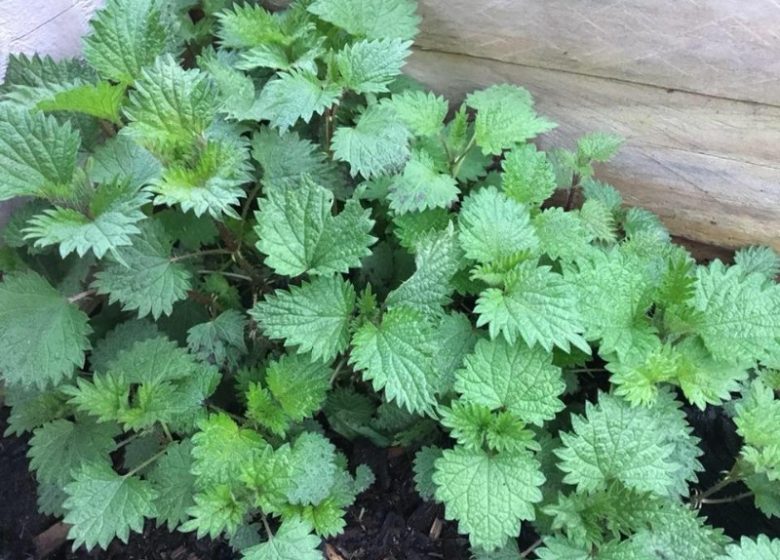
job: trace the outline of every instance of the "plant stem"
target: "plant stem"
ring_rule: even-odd
[[[208,404],[207,407],[217,412],[222,413],[227,415],[238,422],[243,423],[245,419],[238,415],[229,412],[217,406],[212,404]]]
[[[735,462],[735,463],[727,474],[718,482],[694,498],[694,503],[701,504],[710,496],[716,493],[740,479],[739,466],[739,462]]]
[[[343,357],[338,363],[334,369],[333,373],[330,379],[329,384],[332,388],[334,382],[346,363],[347,358]]]
[[[332,107],[328,107],[325,111],[323,116],[324,118],[324,139],[323,143],[326,153],[332,158],[331,144],[332,140],[333,116],[334,112]]]
[[[161,457],[167,450],[167,446],[148,459],[126,473],[122,478],[128,478],[133,475],[139,472],[149,465],[153,463]]]
[[[459,173],[460,169],[465,158],[469,152],[475,144],[476,140],[476,134],[473,134],[471,138],[461,154],[457,157],[453,163],[451,175],[456,178]]]
[[[199,274],[218,274],[227,277],[249,281],[253,281],[253,279],[246,275],[235,273],[221,271],[215,270],[209,270],[203,269],[198,271]]]
[[[568,211],[572,208],[574,200],[574,196],[575,192],[579,185],[580,179],[579,175],[575,173],[572,178],[572,183],[569,189],[567,200],[564,207],[564,211]]]
[[[116,446],[115,451],[121,448],[130,443],[139,437],[146,434],[144,432],[137,432],[120,441]]]
[[[752,491],[746,491],[739,494],[729,497],[713,499],[699,499],[699,503],[704,504],[721,504],[735,502],[754,495]]]
[[[261,514],[261,519],[269,540],[271,540],[275,537],[268,523],[267,518],[265,514]]]
[[[242,227],[242,235],[243,233],[243,228],[250,209],[252,203],[256,197],[259,192],[262,184],[258,180],[254,187],[250,192],[247,197],[241,211]],[[243,239],[243,234],[239,241],[239,248],[242,239]]]
[[[81,300],[96,294],[95,290],[87,290],[82,292],[81,292],[69,297],[68,300],[71,304]]]
[[[231,251],[224,249],[211,249],[209,250],[205,250],[178,256],[170,258],[170,262],[176,262],[192,258],[195,258],[208,255],[228,255],[232,254]]]
[[[527,548],[520,554],[520,558],[527,558],[531,553],[543,543],[543,539],[540,538],[532,544]]]
[[[169,442],[173,442],[174,440],[170,431],[166,423],[161,421],[161,425],[166,438]]]

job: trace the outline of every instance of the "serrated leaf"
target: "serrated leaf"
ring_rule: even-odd
[[[555,345],[568,353],[572,345],[589,354],[590,348],[582,334],[584,330],[583,318],[576,308],[577,296],[570,283],[546,266],[537,266],[531,261],[518,266],[513,272],[505,290],[490,288],[480,294],[475,310],[479,315],[477,326],[488,325],[491,337],[495,339],[500,334],[512,345],[520,336],[530,348],[538,344],[549,352]]]
[[[413,466],[415,485],[417,491],[424,500],[430,500],[434,495],[436,488],[432,478],[435,471],[435,462],[442,456],[443,452],[440,448],[434,446],[430,447],[427,446],[422,448],[416,453]]]
[[[486,406],[492,410],[506,409],[525,422],[540,425],[545,421],[553,419],[564,406],[560,398],[565,388],[560,369],[552,364],[552,355],[538,347],[530,349],[521,344],[510,344],[501,338],[493,341],[479,340],[472,354],[465,357],[465,367],[456,373],[455,388],[466,400]]]
[[[462,252],[457,242],[457,235],[451,224],[446,231],[434,233],[420,241],[417,247],[415,258],[416,269],[413,275],[387,296],[385,304],[389,307],[404,305],[433,316],[440,315],[443,311],[443,306],[448,304],[454,289],[451,283],[452,278],[460,268],[463,260]]]
[[[692,305],[701,314],[695,328],[716,360],[733,363],[737,362],[751,363],[772,353],[780,351],[780,286],[768,283],[762,274],[746,275],[739,265],[727,267],[717,260],[708,267],[699,267],[697,277],[696,290]]]
[[[285,493],[289,503],[303,505],[317,505],[328,496],[335,481],[336,471],[336,451],[334,446],[322,435],[310,432],[305,432],[294,441],[291,449],[289,477]]]
[[[780,274],[780,256],[775,250],[770,247],[762,246],[751,246],[737,251],[734,256],[734,263],[740,266],[746,274],[757,273],[761,274],[771,281]]]
[[[140,74],[142,69],[152,63],[157,56],[172,49],[172,30],[163,20],[161,3],[156,0],[109,0],[104,8],[98,11],[91,21],[91,32],[84,40],[84,56],[93,68],[105,77],[114,81],[128,84],[133,82]]]
[[[412,0],[316,0],[306,9],[322,19],[345,30],[354,36],[370,39],[379,39],[394,38],[407,40],[416,37],[419,18],[415,12],[417,7]]]
[[[73,541],[73,549],[77,548],[83,544],[89,551],[96,545],[106,550],[110,542],[117,536],[122,542],[127,543],[130,532],[142,532],[145,517],[154,517],[157,513],[154,503],[157,493],[149,482],[133,476],[123,476],[116,473],[107,463],[87,463],[75,474],[75,480],[64,488],[68,496],[64,504],[67,514],[63,521],[71,525],[68,535]]]
[[[209,322],[199,324],[192,327],[188,330],[187,343],[190,351],[207,363],[213,363],[219,367],[226,363],[232,367],[236,367],[241,356],[247,352],[244,332],[247,321],[246,316],[236,310],[228,309]]]
[[[39,481],[63,486],[71,479],[73,471],[80,468],[82,464],[110,464],[109,453],[115,449],[116,445],[113,438],[120,432],[114,424],[100,424],[88,419],[80,419],[74,422],[62,418],[48,423],[35,430],[29,447],[30,468],[35,471]]]
[[[236,48],[249,48],[269,43],[284,43],[288,41],[279,19],[262,7],[255,5],[236,5],[216,15],[220,24],[217,33],[223,47]]]
[[[367,179],[396,171],[406,162],[410,153],[408,143],[410,132],[398,119],[395,110],[388,105],[376,104],[366,109],[358,119],[354,127],[339,127],[335,130],[332,141],[332,147],[335,159],[349,163],[352,176],[361,175]]]
[[[212,539],[217,539],[223,532],[229,537],[233,535],[244,521],[249,509],[249,503],[236,495],[229,484],[214,484],[207,487],[193,496],[195,504],[187,509],[187,513],[191,518],[181,525],[181,531],[196,531],[196,535],[200,539],[207,536]]]
[[[567,212],[560,208],[549,208],[534,216],[533,223],[537,236],[540,241],[540,250],[553,259],[569,262],[573,261],[588,253],[592,237],[585,229],[578,214],[574,212]]]
[[[299,422],[318,411],[324,403],[327,391],[330,386],[331,368],[326,365],[318,363],[312,363],[308,356],[299,354],[285,355],[280,359],[269,364],[266,371],[266,383],[269,390],[289,419],[295,422]]]
[[[583,193],[586,199],[597,200],[609,208],[613,212],[617,212],[621,207],[623,203],[622,196],[619,191],[609,184],[590,178],[582,182]]]
[[[429,92],[409,90],[394,95],[390,101],[398,116],[415,136],[434,136],[443,130],[443,123],[449,108],[447,101],[442,97]]]
[[[605,162],[612,158],[619,149],[623,142],[623,138],[615,134],[599,132],[594,132],[585,135],[579,139],[577,145],[578,155],[581,159],[599,162]]]
[[[625,401],[617,397],[601,393],[596,404],[586,403],[585,417],[574,415],[572,419],[573,433],[562,432],[560,436],[564,447],[555,452],[562,461],[559,466],[566,474],[564,482],[577,485],[578,491],[590,492],[605,488],[609,481],[617,480],[632,489],[665,495],[675,483],[673,474],[677,465],[670,460],[675,447],[666,440],[666,427],[661,425],[649,409],[639,407],[633,408]]]
[[[412,212],[393,216],[394,233],[398,239],[401,246],[410,251],[414,252],[419,243],[429,237],[431,233],[445,230],[451,221],[452,216],[449,211],[441,208],[419,212]]]
[[[120,108],[124,99],[125,89],[124,85],[115,85],[102,81],[95,84],[88,84],[80,85],[58,92],[50,98],[39,101],[36,108],[47,112],[66,111],[82,113],[116,123],[120,123]]]
[[[467,257],[482,263],[488,263],[510,257],[522,252],[535,249],[538,245],[538,239],[530,222],[530,214],[527,207],[510,199],[493,187],[487,187],[471,194],[464,199],[459,216],[459,239]]]
[[[770,539],[765,535],[760,535],[755,539],[743,537],[738,544],[733,544],[726,547],[726,554],[717,558],[717,560],[780,560],[780,539]]]
[[[4,170],[0,182],[0,201],[26,195],[41,196],[68,195],[76,164],[77,153],[80,145],[80,136],[69,123],[60,124],[52,117],[39,112],[33,113],[14,107],[9,104],[0,104],[0,167]]]
[[[304,282],[299,286],[291,286],[289,291],[277,290],[258,303],[250,310],[250,314],[259,324],[268,338],[285,340],[285,346],[297,346],[297,352],[302,353],[310,352],[314,360],[328,361],[345,349],[349,341],[349,327],[355,304],[356,298],[354,287],[339,276],[322,276],[309,283]]]
[[[157,525],[166,524],[169,531],[173,530],[187,519],[187,510],[194,504],[193,495],[195,488],[195,477],[190,471],[192,463],[191,451],[192,447],[191,441],[187,439],[169,444],[163,456],[155,462],[147,478],[158,495],[155,504],[157,511]]]
[[[339,86],[320,80],[317,75],[307,70],[294,69],[280,74],[280,77],[267,83],[256,100],[252,111],[261,119],[269,121],[272,126],[284,131],[288,129],[301,119],[305,122],[309,122],[314,114],[321,114],[338,100],[343,92]]]
[[[504,150],[531,139],[540,134],[553,129],[557,125],[539,116],[534,112],[532,96],[523,88],[507,84],[493,85],[486,89],[469,94],[466,99],[466,104],[477,111],[474,132],[477,144],[485,154],[498,155]]]
[[[242,551],[242,560],[321,560],[322,554],[318,549],[321,539],[311,533],[312,527],[308,523],[298,519],[292,519],[283,522],[275,534],[265,542]]]
[[[479,450],[472,451],[459,447],[449,450],[445,450],[441,458],[436,461],[433,480],[436,485],[436,499],[445,503],[445,515],[447,519],[458,521],[459,531],[468,534],[472,545],[491,551],[503,546],[509,538],[515,537],[520,531],[520,520],[533,520],[535,516],[533,504],[542,500],[542,495],[539,489],[545,479],[539,470],[539,464],[528,451],[509,454],[499,454],[490,456]]]
[[[503,191],[512,199],[522,204],[526,204],[530,206],[539,206],[555,192],[557,184],[554,170],[545,153],[538,151],[533,144],[525,144],[516,147],[506,154],[502,162],[502,169],[501,182]]]
[[[90,177],[98,183],[108,183],[117,182],[126,183],[129,188],[138,189],[151,183],[160,176],[162,168],[158,160],[148,151],[123,134],[118,134],[99,146],[95,151],[92,157],[92,167],[90,171]]]
[[[599,200],[594,199],[590,199],[585,201],[579,212],[581,222],[588,233],[592,238],[607,243],[613,243],[617,240],[616,226],[612,210]]]
[[[387,197],[390,202],[390,208],[399,214],[436,208],[446,208],[456,201],[460,192],[456,181],[450,174],[437,172],[433,159],[425,151],[416,151],[406,164],[402,173],[394,178],[389,188]]]
[[[213,217],[206,215],[197,216],[191,212],[183,212],[173,209],[167,209],[154,214],[155,219],[161,222],[166,232],[171,239],[176,239],[182,248],[195,251],[206,245],[214,243],[218,238],[219,233]],[[208,284],[210,276],[205,280]]]
[[[339,83],[346,88],[359,93],[382,93],[388,91],[387,86],[393,79],[401,73],[401,69],[410,53],[411,41],[403,41],[399,39],[382,39],[373,41],[363,40],[357,41],[336,52],[334,59],[335,66],[340,75]]]
[[[129,100],[124,111],[129,121],[123,132],[152,151],[168,151],[190,147],[197,137],[203,133],[211,122],[217,109],[215,92],[207,74],[197,69],[185,70],[169,54],[156,59],[152,65],[144,68],[129,95]]]
[[[40,276],[32,271],[6,275],[0,286],[0,372],[6,383],[43,388],[50,384],[56,384],[84,364],[84,352],[90,348],[88,336],[91,332],[87,316],[74,304],[69,302]]]
[[[133,239],[133,246],[119,248],[117,252],[122,264],[111,258],[102,271],[96,273],[92,286],[101,294],[108,294],[110,303],[120,302],[125,310],[132,311],[136,310],[140,318],[150,314],[155,318],[172,313],[174,303],[185,298],[190,285],[191,273],[182,265],[173,261],[170,255],[172,243],[166,236],[161,225],[155,222],[145,222],[142,228],[142,234]]]
[[[259,240],[256,246],[260,252],[267,255],[266,263],[279,274],[295,276],[305,273],[316,275],[348,272],[349,268],[359,267],[361,258],[370,254],[368,248],[376,239],[369,234],[374,222],[356,200],[349,200],[340,214],[332,215],[333,193],[309,180],[305,179],[297,189],[278,188],[268,188],[259,203],[259,211],[255,214],[257,221],[255,228]]]
[[[363,372],[364,379],[372,382],[374,389],[378,391],[383,389],[388,401],[392,401],[412,412],[427,412],[435,401],[434,394],[437,389],[432,382],[436,377],[432,359],[434,350],[433,343],[434,332],[431,326],[420,313],[407,307],[396,307],[386,313],[379,327],[369,322],[362,326],[355,334],[352,341],[353,349],[350,355],[350,363]]]
[[[55,389],[41,391],[34,389],[27,388],[21,385],[5,385],[4,402],[11,410],[7,420],[7,427],[3,435],[15,435],[19,436],[26,432],[31,432],[36,428],[66,415],[70,408],[65,404],[66,398],[62,393]]]
[[[64,258],[72,252],[76,252],[80,258],[91,251],[97,258],[101,258],[109,251],[116,256],[118,247],[124,247],[132,244],[133,236],[140,233],[137,223],[147,217],[140,208],[149,201],[148,195],[121,183],[99,185],[92,195],[87,214],[70,208],[57,206],[33,217],[24,229],[25,239],[34,240],[35,247],[45,247],[58,244],[60,256]]]

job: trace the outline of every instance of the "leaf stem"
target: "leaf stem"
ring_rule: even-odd
[[[90,290],[83,291],[67,298],[70,303],[74,303],[91,296],[96,294],[95,290],[90,289]]]
[[[721,504],[735,502],[754,495],[752,491],[746,491],[739,494],[733,496],[721,498],[709,499],[699,499],[699,503],[704,504]]]
[[[249,276],[241,274],[222,271],[202,269],[197,271],[200,274],[218,274],[227,277],[249,281],[253,281],[253,279]]]
[[[539,538],[527,548],[520,554],[520,558],[527,558],[532,553],[543,543],[543,539]]]
[[[464,160],[467,155],[472,148],[475,144],[476,140],[476,133],[474,133],[466,146],[459,156],[455,160],[452,167],[451,174],[454,178],[458,175]]]
[[[346,363],[347,359],[346,356],[339,361],[334,369],[333,373],[331,376],[329,383],[330,386],[333,386],[333,384]]]
[[[121,448],[130,443],[136,439],[147,434],[144,432],[137,432],[118,442],[116,448],[113,450],[115,451]]]
[[[267,533],[269,541],[270,540],[274,539],[274,535],[268,523],[267,518],[265,514],[261,514],[261,518],[264,528]]]
[[[169,428],[165,422],[160,422],[161,425],[166,438],[169,442],[173,442],[175,440],[174,439],[169,429]]]
[[[564,207],[564,211],[568,211],[572,208],[574,200],[574,196],[575,192],[579,185],[580,180],[580,176],[575,173],[572,177],[572,183],[569,189],[568,196]]]
[[[167,450],[167,445],[166,448],[161,449],[161,450],[145,461],[135,467],[126,473],[122,478],[128,478],[136,474],[157,460],[164,455]]]
[[[735,482],[739,481],[741,477],[740,474],[739,462],[737,460],[728,473],[718,482],[703,492],[695,496],[692,500],[692,504],[697,505],[704,504],[706,499]]]
[[[177,262],[188,259],[193,258],[209,255],[229,255],[233,253],[226,249],[210,249],[182,255],[176,256],[171,258],[169,262]]]

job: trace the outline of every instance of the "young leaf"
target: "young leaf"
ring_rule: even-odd
[[[253,307],[249,314],[260,324],[267,337],[284,340],[286,346],[297,346],[297,352],[302,353],[311,352],[313,360],[328,361],[345,349],[349,341],[349,327],[356,300],[355,288],[339,276],[326,276],[317,278],[312,282],[290,287],[289,291],[277,290]]]
[[[171,315],[174,303],[185,298],[190,285],[191,275],[183,265],[173,261],[170,255],[172,243],[166,236],[161,225],[155,222],[151,222],[142,228],[142,235],[135,238],[132,246],[118,248],[117,259],[110,259],[110,263],[101,271],[96,273],[93,286],[100,294],[108,294],[110,303],[120,302],[125,310],[137,310],[139,318],[150,314],[157,320],[162,314]]]
[[[383,104],[376,104],[365,110],[354,127],[338,127],[333,135],[332,146],[334,157],[338,160],[349,163],[352,176],[361,175],[367,179],[396,171],[406,162],[410,153],[408,143],[410,132],[399,120],[393,107]]]
[[[578,156],[583,160],[601,162],[605,162],[612,158],[619,149],[623,142],[623,138],[614,134],[597,132],[587,134],[579,139],[577,146]]]
[[[468,534],[472,545],[491,551],[503,546],[508,540],[520,533],[520,520],[533,520],[535,516],[533,504],[542,500],[542,495],[539,488],[546,479],[539,470],[539,464],[528,451],[506,454],[488,455],[482,451],[457,447],[443,452],[442,457],[436,460],[433,480],[436,485],[436,499],[445,503],[445,515],[447,519],[458,521],[460,531]]]
[[[90,84],[80,85],[58,92],[51,98],[38,102],[37,108],[47,112],[60,111],[66,111],[79,112],[116,123],[120,123],[120,108],[124,98],[125,88],[121,85],[114,85],[107,82],[100,82],[95,85]]]
[[[8,104],[0,104],[0,168],[4,169],[0,183],[0,201],[27,195],[43,197],[69,194],[76,164],[77,153],[80,145],[80,136],[68,123],[60,124],[52,117],[39,112],[31,113]]]
[[[447,173],[441,173],[435,169],[435,163],[428,153],[421,151],[415,151],[407,163],[402,174],[395,177],[389,188],[387,197],[390,202],[390,208],[399,214],[436,208],[447,208],[456,200],[460,192],[455,179]]]
[[[312,529],[310,524],[299,519],[294,518],[283,522],[274,535],[265,542],[242,551],[242,560],[321,560],[322,554],[318,549],[321,540],[311,533]]]
[[[172,29],[163,21],[162,3],[157,0],[109,0],[104,9],[99,10],[91,22],[92,32],[84,39],[84,55],[88,62],[104,77],[120,83],[131,84],[140,74],[142,69],[152,63],[158,56],[172,49]]]
[[[181,526],[181,531],[195,531],[199,539],[207,536],[212,539],[218,538],[223,532],[229,537],[233,536],[244,521],[249,509],[249,503],[235,495],[230,485],[226,484],[214,484],[206,487],[193,496],[195,504],[186,511],[191,518]]]
[[[420,313],[407,307],[397,307],[387,312],[379,326],[369,323],[364,324],[353,336],[353,350],[350,356],[350,363],[362,371],[364,379],[371,381],[376,391],[384,389],[388,401],[392,401],[412,412],[427,412],[435,401],[434,394],[437,389],[432,382],[436,377],[432,362],[433,348],[433,329]]]
[[[268,256],[265,262],[279,274],[296,276],[307,272],[314,275],[345,273],[351,268],[359,266],[361,258],[370,254],[368,247],[376,240],[369,233],[374,223],[368,210],[364,210],[356,200],[351,200],[346,203],[343,211],[335,217],[332,213],[333,193],[305,178],[298,189],[276,187],[267,189],[256,213],[257,224],[255,230],[259,238],[257,245],[258,250]]]
[[[371,41],[362,40],[354,42],[335,54],[335,65],[340,75],[339,83],[346,88],[359,93],[382,93],[388,91],[387,86],[395,77],[399,75],[407,57],[410,53],[411,41],[403,41],[399,39],[383,39]]]
[[[267,83],[256,100],[253,110],[260,119],[268,120],[273,127],[285,131],[291,127],[300,119],[308,123],[314,114],[321,114],[338,100],[342,93],[341,88],[333,84],[321,81],[316,74],[306,70],[291,70],[280,75],[280,77]]]
[[[540,250],[551,258],[567,262],[575,261],[588,253],[591,248],[592,237],[586,230],[577,212],[567,212],[560,208],[553,207],[545,210],[534,216],[533,223],[537,236],[540,241]]]
[[[745,274],[757,273],[761,274],[771,281],[780,274],[780,255],[776,251],[769,247],[757,246],[751,246],[737,251],[734,256],[734,263],[742,268]]]
[[[331,368],[319,363],[312,363],[308,357],[300,354],[286,355],[276,361],[272,361],[268,366],[266,372],[266,383],[271,393],[287,417],[294,422],[299,422],[319,410],[324,402],[330,384]]]
[[[51,384],[57,384],[72,373],[74,368],[83,366],[85,351],[90,348],[88,337],[91,332],[87,316],[74,304],[69,302],[42,277],[32,271],[6,275],[0,285],[0,371],[6,383],[22,385],[28,387],[35,386],[42,389]]]
[[[355,37],[364,37],[368,39],[397,39],[410,40],[416,36],[419,19],[415,12],[417,8],[412,0],[316,0],[308,6],[308,10],[322,19],[345,30]]]
[[[740,540],[739,544],[732,544],[726,547],[726,555],[718,556],[716,560],[776,560],[780,559],[780,539],[774,539],[770,540],[766,535],[760,535],[755,539],[744,537]]]
[[[75,479],[64,488],[68,496],[64,504],[67,514],[63,521],[71,526],[68,536],[73,540],[74,549],[84,544],[88,551],[96,545],[105,550],[113,538],[118,537],[122,542],[127,543],[130,532],[142,532],[145,517],[155,517],[157,513],[154,502],[158,495],[149,482],[134,476],[124,476],[117,474],[107,463],[85,463],[83,467],[75,473]]]
[[[540,425],[545,421],[553,419],[564,406],[559,398],[565,388],[560,369],[552,364],[552,354],[537,347],[530,349],[521,344],[510,344],[501,338],[493,341],[479,340],[472,354],[465,357],[465,367],[456,373],[455,389],[467,400],[487,407],[492,410],[506,409],[524,422]]]
[[[247,352],[244,332],[247,321],[243,314],[235,310],[230,309],[225,311],[209,322],[199,324],[192,327],[188,330],[187,343],[189,350],[207,363],[213,363],[220,367],[226,363],[232,367],[236,367],[240,357]]]
[[[449,109],[447,101],[443,98],[432,93],[427,93],[420,91],[408,90],[398,94],[394,95],[389,103],[393,106],[398,116],[415,136],[435,136],[443,130],[443,123]]]
[[[489,263],[527,251],[535,249],[539,243],[530,221],[528,208],[510,199],[493,187],[487,187],[471,194],[464,199],[459,217],[459,240],[467,257],[482,263]]]
[[[288,39],[283,29],[279,18],[275,16],[260,6],[246,4],[244,5],[236,5],[218,14],[219,27],[217,33],[223,47],[234,48],[249,48],[269,43],[287,43]]]
[[[519,335],[528,346],[540,345],[549,352],[555,345],[568,353],[572,345],[589,354],[590,348],[582,334],[584,330],[583,318],[576,308],[577,298],[573,286],[562,277],[546,266],[537,266],[532,262],[526,262],[515,268],[509,276],[506,289],[490,288],[482,292],[474,309],[479,315],[477,326],[488,325],[491,337],[495,339],[500,334],[512,345]]]
[[[467,95],[466,104],[477,111],[474,134],[477,144],[485,154],[498,155],[504,150],[522,143],[554,128],[555,124],[537,115],[533,108],[533,100],[527,90],[517,86],[501,84]]]
[[[526,204],[530,206],[539,206],[555,192],[557,184],[554,170],[545,153],[538,151],[533,144],[525,144],[514,148],[506,154],[502,163],[503,173],[501,177],[503,191],[512,199],[522,204]]]

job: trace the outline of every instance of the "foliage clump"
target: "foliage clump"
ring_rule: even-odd
[[[712,495],[739,481],[765,515],[780,516],[780,295],[777,254],[763,247],[738,251],[734,264],[697,264],[649,211],[624,207],[618,190],[594,178],[595,166],[619,150],[620,138],[599,132],[582,137],[574,150],[541,151],[530,141],[556,126],[535,111],[531,95],[520,86],[498,85],[470,94],[458,108],[400,74],[420,23],[411,0],[300,0],[275,14],[254,3],[135,0],[108,0],[85,40],[85,61],[13,56],[0,95],[0,200],[30,197],[5,230],[0,258],[0,372],[11,411],[8,434],[31,432],[29,462],[39,484],[40,510],[64,517],[74,546],[102,547],[154,523],[215,538],[223,535],[246,560],[321,559],[320,541],[344,530],[346,510],[374,480],[367,466],[350,464],[328,435],[415,451],[415,480],[422,497],[443,503],[446,517],[467,534],[477,558],[521,558],[515,539],[522,531],[542,536],[534,553],[541,559],[780,559],[779,542],[763,536],[734,544],[697,511]],[[723,481],[706,492],[698,488],[702,451],[685,414],[691,408],[723,407],[745,444]],[[568,190],[564,207],[549,199]],[[585,196],[580,208],[571,207],[577,190]]]

